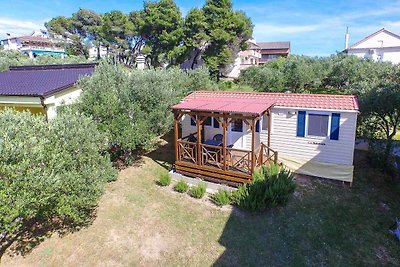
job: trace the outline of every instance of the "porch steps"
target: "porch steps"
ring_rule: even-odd
[[[251,176],[242,173],[230,172],[228,173],[222,170],[219,170],[215,168],[206,166],[200,166],[184,162],[176,162],[175,166],[176,172],[188,176],[193,177],[200,178],[204,180],[216,183],[222,183],[231,186],[237,187],[244,184],[251,182]]]

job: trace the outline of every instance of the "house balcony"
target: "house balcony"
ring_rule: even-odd
[[[47,46],[38,46],[31,45],[27,46],[23,46],[18,49],[23,52],[26,51],[41,51],[46,52],[44,51],[54,52],[58,52],[63,53],[66,51],[62,48],[54,47],[50,46],[46,47]]]

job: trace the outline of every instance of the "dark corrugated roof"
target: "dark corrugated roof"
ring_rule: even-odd
[[[0,95],[7,96],[46,96],[74,86],[80,78],[86,75],[91,75],[94,71],[96,64],[67,64],[63,65],[48,65],[28,66],[10,67],[10,71],[6,72],[0,72]]]
[[[286,41],[284,42],[257,42],[257,45],[262,49],[289,49],[290,47],[290,42]]]

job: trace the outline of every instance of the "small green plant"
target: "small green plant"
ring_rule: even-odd
[[[272,164],[267,166],[263,166],[261,169],[254,173],[252,182],[245,186],[240,186],[236,192],[234,192],[232,198],[234,203],[243,208],[252,211],[263,210],[269,207],[286,204],[290,196],[294,192],[295,186],[294,177],[291,172],[277,165]]]
[[[184,193],[188,191],[189,187],[189,186],[186,181],[182,180],[179,180],[177,184],[176,184],[174,188],[175,190],[176,191],[180,193]]]
[[[230,204],[231,202],[232,193],[229,191],[225,189],[220,189],[219,191],[214,194],[213,194],[211,198],[216,205],[218,206],[222,206]]]
[[[199,182],[196,186],[192,187],[190,191],[190,195],[195,198],[200,199],[205,195],[206,191],[206,184],[202,182],[200,184]]]
[[[160,174],[158,184],[161,186],[169,186],[171,183],[171,177],[169,173],[167,172],[163,172],[161,173]]]

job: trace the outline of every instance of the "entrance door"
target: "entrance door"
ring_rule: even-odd
[[[246,131],[245,126],[242,120],[240,119],[236,119],[232,120],[228,128],[228,132],[227,145],[232,145],[236,148],[244,148],[245,146],[244,141],[245,129]]]

